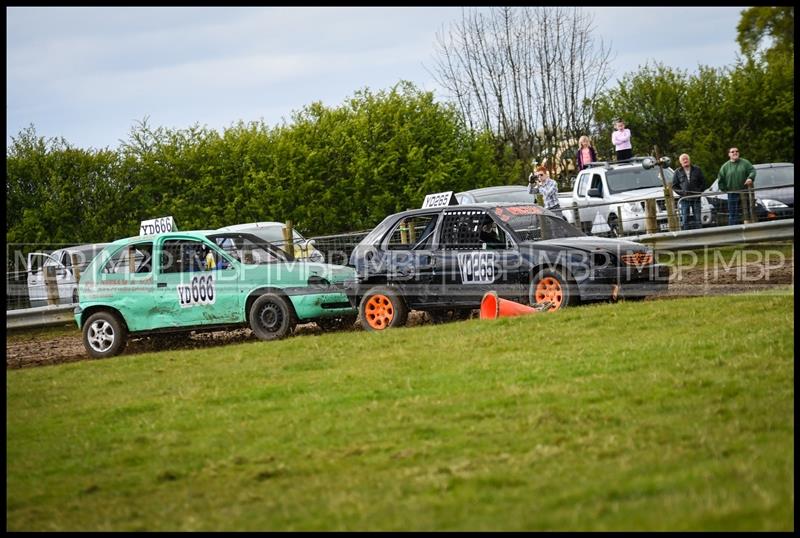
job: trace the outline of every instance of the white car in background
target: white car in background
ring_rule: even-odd
[[[74,304],[78,302],[78,279],[94,257],[102,251],[109,243],[98,243],[73,246],[56,250],[51,253],[41,252],[28,253],[27,276],[27,285],[31,307],[44,306],[48,304],[48,297],[45,279],[45,272],[49,267],[53,267],[58,293],[58,304]],[[73,254],[77,265],[73,266]],[[76,279],[76,268],[78,274]]]
[[[280,248],[285,251],[284,229],[287,224],[280,222],[254,222],[222,227],[217,230],[222,231],[235,231],[251,233]],[[307,259],[314,262],[324,263],[325,259],[324,254],[314,247],[314,240],[309,240],[303,237],[297,230],[293,229],[293,233],[294,259]]]

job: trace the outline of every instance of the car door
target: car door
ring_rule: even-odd
[[[158,239],[155,298],[157,325],[161,328],[228,324],[242,321],[240,309],[241,302],[238,283],[239,270],[238,263],[233,261],[214,244],[200,239],[165,236]],[[209,249],[215,261],[209,269],[206,257]],[[221,259],[227,260],[226,264],[216,263]]]
[[[58,260],[49,254],[38,252],[28,253],[27,276],[27,284],[30,303],[32,307],[44,306],[47,305],[47,292],[45,282],[45,275],[46,267],[53,267],[57,278]]]
[[[109,252],[109,256],[97,273],[83,283],[80,299],[83,308],[98,303],[111,306],[121,313],[128,329],[133,332],[157,328],[158,311],[155,307],[155,289],[152,260],[153,244],[152,240],[142,240],[119,246],[115,252]]]
[[[508,295],[507,287],[510,283],[515,295],[517,285],[508,280],[508,268],[520,266],[519,254],[506,230],[486,210],[465,208],[463,209],[448,209],[443,212],[435,253],[437,267],[441,267],[442,278],[439,293],[439,302],[446,305],[479,307],[483,295],[488,291],[497,291],[501,294]]]
[[[603,183],[601,174],[594,172],[583,172],[580,178],[581,182],[578,187],[578,199],[580,219],[582,223],[588,223],[590,227],[599,209],[599,207],[603,202],[602,195]],[[601,195],[601,197],[589,196],[590,189],[598,189]]]
[[[431,284],[436,275],[436,269],[433,244],[441,210],[434,209],[426,212],[412,215],[399,219],[385,236],[381,244],[388,281],[400,287],[407,302],[412,307],[436,302],[437,292],[431,289]]]

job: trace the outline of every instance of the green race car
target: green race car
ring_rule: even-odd
[[[356,314],[343,291],[344,282],[355,280],[354,270],[348,267],[307,261],[289,261],[281,250],[253,234],[229,231],[193,231],[142,235],[116,241],[107,246],[92,262],[81,277],[75,319],[83,334],[83,344],[91,356],[101,358],[116,355],[124,349],[128,336],[168,332],[233,328],[248,325],[259,339],[268,340],[280,338],[290,333],[299,321],[317,321],[322,327],[335,326],[335,322],[355,322]]]

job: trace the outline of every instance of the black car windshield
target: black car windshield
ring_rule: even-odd
[[[646,188],[661,187],[662,183],[659,173],[658,168],[645,169],[639,165],[627,168],[620,168],[609,170],[606,172],[609,190],[611,194]],[[665,167],[664,171],[665,181],[670,185],[673,177],[673,171]]]
[[[755,188],[765,187],[794,186],[794,166],[779,166],[781,167],[761,168],[756,170]]]
[[[586,236],[583,232],[562,219],[545,213],[541,207],[531,204],[530,205],[510,206],[497,207],[494,211],[496,216],[510,227],[516,237],[517,241],[533,241]]]

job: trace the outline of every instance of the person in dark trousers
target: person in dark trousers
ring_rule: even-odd
[[[631,137],[630,129],[625,127],[625,123],[622,119],[618,119],[616,123],[615,130],[612,134],[612,142],[615,147],[617,161],[627,160],[632,158],[632,145],[630,141]]]
[[[719,171],[717,179],[720,190],[728,193],[728,225],[741,224],[741,211],[740,196],[746,189],[752,187],[756,175],[756,171],[753,166],[748,160],[739,157],[739,151],[737,147],[731,147],[728,152],[729,156],[729,160],[722,165]]]
[[[701,228],[701,194],[705,188],[705,179],[702,171],[697,165],[692,165],[689,155],[684,153],[679,158],[680,167],[674,173],[672,186],[674,192],[680,196],[679,202],[681,219],[681,226],[682,230]]]
[[[584,135],[579,138],[579,148],[576,155],[576,167],[578,171],[585,169],[592,163],[597,161],[596,153],[594,148],[591,144],[589,137]]]

